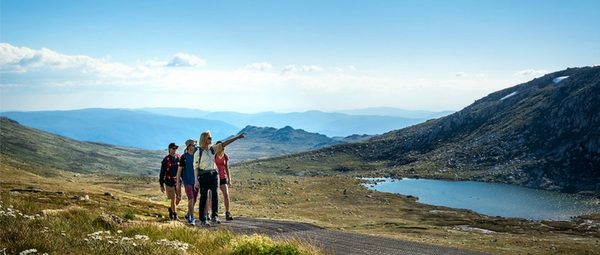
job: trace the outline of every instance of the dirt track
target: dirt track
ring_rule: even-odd
[[[283,221],[260,219],[256,219],[239,217],[234,220],[225,222],[217,227],[228,229],[238,233],[249,234],[257,233],[266,234],[274,238],[283,238],[292,237],[308,241],[315,244],[320,247],[328,254],[485,254],[480,253],[438,246],[374,236],[325,229],[311,224],[288,221]]]

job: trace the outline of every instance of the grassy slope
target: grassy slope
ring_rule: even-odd
[[[120,147],[109,145],[77,141],[23,126],[15,123],[5,118],[0,118],[0,152],[4,155],[20,164],[61,169],[81,173],[95,173],[137,175],[157,175],[159,170],[163,152]],[[37,172],[41,174],[51,174],[52,171]]]
[[[166,208],[166,203],[154,183],[150,183],[148,178],[128,178],[82,174],[76,177],[70,172],[53,169],[54,177],[41,176],[34,173],[40,171],[32,166],[16,165],[5,156],[1,156],[0,180],[0,252],[15,254],[30,249],[36,249],[39,253],[65,254],[183,254],[181,247],[187,247],[187,254],[267,254],[271,252],[278,254],[316,254],[321,253],[310,244],[291,240],[274,241],[264,236],[243,236],[224,231],[211,231],[199,228],[190,228],[178,222],[168,222],[162,215]],[[148,240],[138,239],[137,235],[146,235]],[[98,234],[96,240],[93,234],[99,231],[110,231]],[[74,199],[88,195],[88,200]],[[137,189],[122,188],[133,186]],[[153,197],[160,201],[151,201]],[[70,183],[64,180],[70,178]],[[111,195],[104,194],[109,191]]]

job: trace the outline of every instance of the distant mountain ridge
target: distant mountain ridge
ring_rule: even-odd
[[[182,143],[189,138],[198,139],[200,132],[210,130],[217,139],[229,136],[236,133],[239,128],[221,121],[196,118],[187,118],[153,114],[123,109],[81,109],[83,110],[60,111],[18,112],[5,112],[0,114],[15,120],[24,125],[71,138],[76,140],[98,142],[123,146],[150,149],[165,149],[170,142]]]
[[[425,174],[461,178],[518,184],[530,187],[569,192],[592,192],[600,195],[600,66],[595,67],[572,68],[552,73],[525,83],[493,93],[475,102],[462,110],[448,116],[377,136],[366,142],[349,145],[343,144],[305,154],[316,160],[326,160],[333,155],[347,154],[368,162],[385,161],[389,169],[401,176]]]
[[[370,107],[368,108],[349,110],[342,110],[337,112],[346,114],[355,115],[364,115],[387,116],[400,117],[404,118],[425,119],[439,118],[440,117],[447,116],[455,111],[441,111],[437,112],[433,111],[415,110],[408,110],[390,107]]]
[[[420,123],[426,120],[446,115],[451,112],[411,111],[393,108],[371,108],[360,110],[355,114],[335,112],[310,111],[285,113],[265,112],[251,114],[234,112],[208,112],[200,110],[180,108],[145,108],[139,110],[142,111],[175,116],[185,116],[224,121],[240,128],[250,125],[255,126],[281,128],[288,126],[305,130],[311,132],[323,134],[331,137],[340,136],[344,137],[356,134],[367,134],[371,135],[380,134],[393,130]],[[367,112],[371,114],[362,114]]]

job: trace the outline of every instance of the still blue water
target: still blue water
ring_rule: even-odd
[[[416,196],[420,203],[457,208],[469,209],[479,213],[491,216],[514,217],[536,220],[548,219],[555,220],[566,220],[573,216],[594,213],[600,213],[600,199],[592,197],[526,188],[514,185],[468,181],[453,181],[422,179],[413,179],[365,178],[369,180],[375,180],[382,181],[375,184],[364,184],[371,189],[385,192]]]

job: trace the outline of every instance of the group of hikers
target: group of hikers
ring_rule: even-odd
[[[201,133],[198,143],[193,139],[188,139],[185,143],[185,152],[181,155],[177,154],[178,145],[174,143],[168,144],[168,154],[163,158],[159,178],[161,192],[165,193],[170,201],[169,216],[170,220],[178,220],[177,211],[177,206],[181,200],[181,189],[183,185],[188,201],[187,212],[184,217],[188,224],[195,225],[195,220],[193,211],[200,192],[199,212],[200,224],[205,226],[220,223],[218,216],[218,195],[217,186],[222,190],[225,208],[225,220],[232,220],[233,218],[229,210],[230,203],[229,196],[229,188],[231,180],[228,163],[229,159],[225,151],[225,147],[235,141],[244,137],[243,133],[226,140],[213,143],[210,131],[206,131]]]

